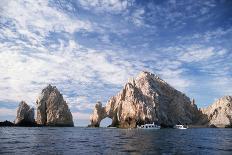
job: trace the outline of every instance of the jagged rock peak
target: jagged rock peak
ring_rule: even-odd
[[[211,105],[206,109],[212,109],[224,106],[229,106],[232,102],[232,96],[224,96],[222,97],[217,100]]]
[[[151,80],[152,78],[152,80],[166,84],[168,84],[157,75],[152,73],[151,73],[147,71],[142,71],[134,78],[135,77],[129,78],[128,83],[135,84],[135,82],[140,80],[143,79],[149,80],[150,79]]]
[[[62,95],[56,87],[49,84],[46,88],[43,89],[41,93],[36,102],[37,108],[37,118],[36,120],[39,125],[58,126],[74,126],[73,119],[72,115],[69,108],[68,109],[68,105],[65,100],[64,100]]]
[[[213,104],[206,108],[201,109],[202,113],[207,117],[207,125],[211,126],[222,127],[232,126],[232,96],[224,96],[213,103]]]
[[[166,83],[165,81],[164,81],[157,75],[147,71],[141,71],[136,78],[138,79],[146,77],[149,77],[157,79],[162,81]]]
[[[34,108],[30,108],[30,107],[25,101],[21,101],[19,104],[17,111],[16,119],[15,120],[15,124],[18,125],[33,125],[35,123],[34,116]]]
[[[176,91],[184,95],[185,95],[185,94],[177,90],[172,86],[167,83],[167,82],[162,79],[157,75],[149,72],[147,71],[141,71],[135,78],[130,78],[132,79],[128,80],[128,81],[127,85],[129,83],[137,87],[143,87],[143,89],[146,88],[147,90],[152,89],[157,89],[158,92],[161,89],[165,89],[169,91]]]
[[[59,90],[55,87],[57,86],[52,86],[50,83],[48,86],[43,89],[41,94],[48,95],[50,95],[51,91],[52,92],[56,94],[60,94]]]

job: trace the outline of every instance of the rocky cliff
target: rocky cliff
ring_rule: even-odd
[[[112,122],[111,126],[117,126],[123,128],[132,128],[145,123],[150,123],[155,122],[160,124],[164,126],[171,126],[179,123],[184,124],[191,124],[197,121],[199,112],[196,105],[190,101],[189,97],[175,89],[168,84],[157,76],[151,73],[147,72],[142,72],[135,78],[130,79],[121,91],[115,96],[110,99],[104,108],[101,103],[97,103],[94,109],[94,111],[90,118],[91,126],[98,127],[100,124],[101,120],[107,117],[111,118]]]
[[[72,115],[69,108],[68,109],[68,105],[65,100],[64,100],[62,95],[55,86],[48,85],[47,87],[43,89],[41,93],[36,102],[37,108],[37,116],[36,120],[37,124],[41,125],[52,126],[74,126]]]
[[[206,108],[201,109],[202,114],[201,123],[205,125],[211,126],[222,127],[228,127],[232,125],[232,96],[225,96],[221,98],[208,107]]]
[[[34,108],[30,108],[30,107],[25,101],[21,101],[18,107],[17,112],[17,113],[15,121],[15,125],[24,126],[31,125],[35,124],[34,115]]]

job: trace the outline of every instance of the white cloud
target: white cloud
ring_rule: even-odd
[[[197,40],[199,42],[204,42],[202,43],[206,44],[213,41],[213,40],[217,39],[217,41],[223,40],[227,38],[227,36],[231,36],[232,30],[232,28],[229,28],[225,29],[221,27],[218,28],[214,30],[209,30],[203,33],[196,33],[191,36],[184,36],[186,37],[181,36],[177,37],[179,39],[183,41],[187,41],[186,40],[190,41]]]
[[[15,27],[16,32],[10,28],[6,27],[6,28],[1,29],[1,33],[3,33],[5,37],[10,37],[19,38],[20,36],[26,37],[30,41],[32,45],[40,45],[45,38],[49,32],[61,32],[63,31],[71,34],[81,29],[84,29],[88,31],[92,31],[92,26],[90,22],[77,19],[78,18],[72,18],[61,12],[56,9],[49,6],[47,1],[43,0],[33,1],[26,0],[20,1],[9,0],[9,1],[4,0],[0,2],[2,7],[1,14],[4,18],[0,21],[5,24],[10,20],[12,23],[11,27]],[[17,35],[18,32],[18,37]]]
[[[132,18],[132,22],[137,26],[139,27],[143,25],[144,25],[144,21],[143,16],[145,12],[144,9],[140,8],[141,9],[137,9],[132,13],[132,17],[130,18]]]
[[[165,67],[160,71],[158,72],[164,79],[166,81],[172,86],[178,90],[181,91],[186,92],[186,88],[187,88],[193,83],[189,80],[184,78],[184,76],[182,75],[184,71],[181,68],[171,69],[167,67]]]
[[[183,52],[180,57],[180,60],[188,62],[197,62],[206,60],[211,57],[215,54],[214,52],[214,48],[212,47],[206,47],[206,48],[196,45],[194,45],[190,47],[186,49],[187,50]]]
[[[227,52],[227,50],[226,49],[222,49],[220,50],[216,53],[220,56],[224,56]]]
[[[101,39],[102,41],[102,42],[106,43],[110,43],[110,40],[109,35],[103,35]]]
[[[222,76],[224,77],[215,77],[212,81],[211,85],[216,92],[220,95],[223,96],[227,95],[231,95],[232,93],[232,82],[231,84],[232,78],[227,76]]]
[[[120,12],[124,10],[129,6],[127,5],[131,5],[133,2],[133,0],[79,0],[80,4],[86,9],[95,9],[96,11],[100,11],[117,12],[115,13]]]

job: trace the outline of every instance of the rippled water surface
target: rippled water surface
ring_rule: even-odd
[[[2,127],[0,130],[0,154],[78,154],[228,154],[232,155],[232,129],[193,129],[183,130],[171,129],[149,130],[143,130],[133,129],[129,130],[125,129],[95,128],[81,128],[77,127],[69,128],[54,128],[50,127],[42,128],[43,127],[35,128],[25,128],[21,127],[13,128],[14,127],[7,128]]]

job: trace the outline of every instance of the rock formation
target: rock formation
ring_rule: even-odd
[[[17,112],[17,113],[15,121],[15,125],[22,126],[30,126],[35,124],[34,115],[34,108],[30,108],[29,104],[28,106],[27,103],[25,101],[21,101],[18,107]]]
[[[6,121],[0,122],[0,127],[10,127],[15,126],[15,124],[9,121],[5,120]]]
[[[91,119],[91,125],[89,126],[98,127],[99,127],[100,123],[101,120],[107,117],[107,113],[106,112],[105,107],[102,107],[102,103],[101,102],[97,102],[93,111],[93,116],[92,114],[90,121]]]
[[[37,108],[37,116],[36,120],[37,124],[41,125],[50,126],[74,126],[72,115],[69,108],[68,107],[67,103],[64,100],[62,95],[55,86],[48,85],[47,87],[42,90],[41,94],[38,98],[36,102]]]
[[[221,98],[208,107],[206,108],[201,109],[202,115],[204,117],[201,117],[201,124],[208,125],[208,126],[223,127],[228,127],[232,125],[232,96],[225,96]]]
[[[147,72],[141,72],[135,79],[131,79],[118,94],[110,99],[107,103],[105,107],[102,107],[101,103],[97,103],[95,107],[94,111],[90,118],[91,126],[98,127],[100,124],[101,120],[107,117],[111,118],[112,122],[111,126],[117,126],[123,128],[132,128],[145,123],[150,123],[155,122],[160,124],[164,126],[171,126],[179,123],[184,124],[191,124],[197,121],[199,112],[196,105],[190,101],[188,97],[175,89],[168,84],[157,76],[151,73]]]

